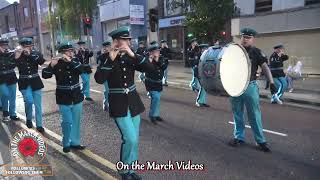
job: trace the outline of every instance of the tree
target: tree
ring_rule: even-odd
[[[58,15],[62,18],[64,25],[66,34],[70,35],[74,37],[81,37],[81,28],[80,30],[81,25],[84,21],[84,19],[88,18],[92,19],[93,14],[94,10],[97,6],[97,0],[56,0],[58,12]]]
[[[222,37],[224,29],[226,22],[230,20],[233,14],[234,8],[234,4],[233,0],[172,0],[171,3],[173,8],[182,7],[184,15],[186,16],[185,24],[187,27],[188,32],[193,34],[197,38],[206,42],[210,42],[213,39]]]

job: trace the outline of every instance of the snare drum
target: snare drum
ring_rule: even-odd
[[[231,43],[224,47],[216,46],[210,47],[208,50],[204,51],[200,59],[199,68],[199,78],[201,85],[205,88],[208,93],[216,95],[229,95],[233,97],[239,96],[243,94],[247,88],[250,81],[251,69],[251,62],[247,53],[245,49],[239,44]]]

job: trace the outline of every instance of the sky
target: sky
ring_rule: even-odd
[[[19,2],[19,0],[5,0],[8,1],[10,3],[12,3],[16,1]]]

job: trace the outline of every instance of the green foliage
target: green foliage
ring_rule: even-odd
[[[81,33],[80,30],[80,26],[82,22],[82,19],[87,16],[92,18],[95,7],[96,8],[97,4],[97,0],[56,0],[58,11],[58,15],[61,16],[63,25],[65,29],[66,34],[70,35],[74,37],[79,37]]]
[[[173,0],[173,2],[177,7],[177,5],[183,7],[186,18],[185,24],[187,27],[189,33],[193,33],[195,37],[204,41],[208,42],[215,38],[220,38],[220,32],[224,30],[225,25],[228,20],[230,20],[233,14],[234,4],[233,0],[185,0],[182,4],[180,0]],[[191,7],[191,11],[187,10]]]

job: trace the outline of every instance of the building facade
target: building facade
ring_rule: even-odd
[[[244,1],[240,0],[235,0],[236,5],[240,12],[239,17],[232,18],[232,31],[231,33],[235,42],[239,41],[240,30],[244,27],[250,27],[255,29],[258,31],[259,35],[256,41],[256,46],[262,49],[266,54],[271,55],[273,49],[272,47],[276,44],[282,43],[286,48],[286,52],[290,55],[290,60],[285,63],[285,67],[295,64],[299,59],[303,64],[303,73],[308,74],[320,74],[320,63],[319,59],[320,55],[318,45],[320,41],[320,1],[316,0],[248,0]]]
[[[101,0],[99,3],[99,7],[100,19],[102,31],[102,37],[103,41],[112,39],[108,35],[110,32],[122,26],[130,26],[133,47],[136,48],[140,40],[147,41],[147,33],[145,13],[147,8],[146,4],[146,0],[120,0],[116,1],[112,0]]]
[[[11,4],[0,9],[0,34],[2,38],[8,38],[9,40],[9,45],[12,49],[13,48],[18,45],[18,32],[20,28],[20,25],[18,17],[16,16],[18,9],[18,3],[14,2],[16,3]]]
[[[33,38],[34,44],[36,49],[40,49],[39,29],[37,10],[36,0],[20,0],[18,7],[17,16],[19,20],[20,24],[20,28],[18,32],[18,35],[20,38],[25,37],[29,37]]]
[[[173,59],[176,60],[183,62],[184,56],[183,52],[185,52],[187,47],[186,47],[188,43],[187,43],[185,32],[186,34],[186,29],[183,24],[185,19],[185,16],[183,16],[183,12],[181,7],[179,7],[173,8],[173,1],[171,0],[165,0],[163,1],[158,1],[159,3],[159,39],[162,40],[162,39],[167,41],[168,46],[172,49],[173,53]]]

